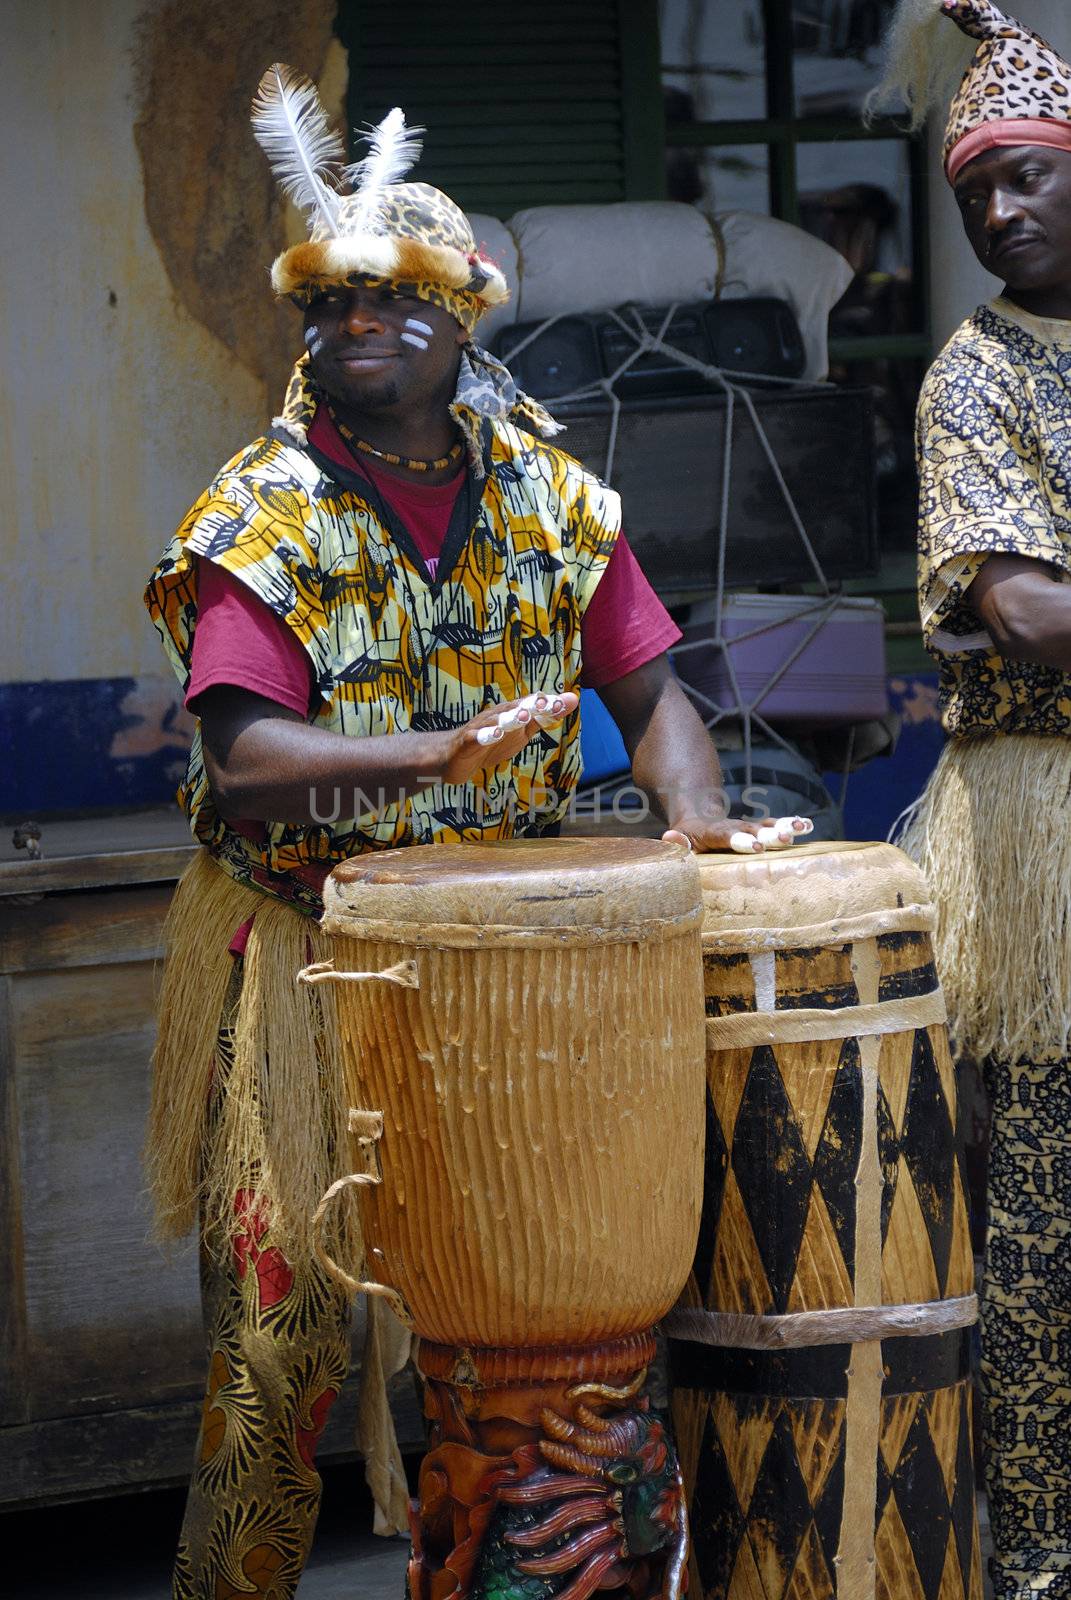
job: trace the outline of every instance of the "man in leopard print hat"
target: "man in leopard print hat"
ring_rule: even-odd
[[[993,1110],[982,1325],[982,1361],[987,1479],[996,1556],[993,1575],[996,1600],[1071,1597],[1071,586],[1071,68],[1046,41],[983,0],[904,0],[893,30],[889,87],[906,96],[920,122],[942,78],[941,38],[959,46],[953,22],[976,48],[950,107],[944,162],[970,245],[1003,289],[962,324],[926,375],[918,410],[920,601],[925,642],[939,665],[942,718],[950,738],[902,842],[926,870],[938,908],[937,955],[958,1050],[982,1063]]]
[[[285,66],[276,65],[264,75],[253,109],[254,133],[267,154],[282,188],[309,215],[310,237],[280,253],[272,268],[272,287],[304,310],[327,294],[351,288],[390,285],[395,294],[439,308],[460,324],[465,336],[451,412],[477,476],[484,475],[480,431],[484,419],[511,420],[546,437],[561,430],[540,404],[517,389],[507,368],[476,341],[474,329],[485,312],[510,300],[509,287],[497,263],[479,252],[467,216],[446,194],[426,183],[401,181],[420,153],[420,129],[409,129],[397,107],[369,134],[369,153],[356,163],[345,163],[340,139],[330,128],[313,86]],[[318,397],[309,367],[312,344],[296,366],[278,424],[301,446]]]

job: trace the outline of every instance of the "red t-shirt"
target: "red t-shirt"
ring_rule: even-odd
[[[199,562],[197,619],[186,703],[188,708],[207,688],[223,684],[244,688],[306,716],[313,685],[309,657],[289,627],[239,579],[207,560]],[[582,686],[595,689],[610,684],[662,654],[682,637],[641,570],[622,534],[581,622]],[[359,466],[406,527],[432,577],[464,473],[439,486],[409,483],[375,468],[362,458]],[[320,408],[309,431],[310,440],[326,456],[352,469],[355,461],[324,408]]]

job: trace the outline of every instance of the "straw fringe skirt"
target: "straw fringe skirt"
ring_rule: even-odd
[[[950,741],[897,842],[921,867],[933,892],[938,914],[935,944],[938,968],[948,1003],[950,1026],[959,1052],[981,1060],[993,1055],[1006,1059],[1066,1056],[1071,1025],[1071,739],[1023,736]]]
[[[312,1218],[324,1190],[345,1171],[348,1147],[344,1080],[336,1047],[337,1032],[332,987],[297,984],[296,975],[307,963],[328,957],[328,941],[315,922],[286,905],[235,882],[202,851],[178,884],[165,929],[166,959],[158,1005],[158,1037],[145,1161],[162,1238],[182,1238],[200,1221],[206,1238],[227,1239],[233,1226],[235,1195],[245,1193],[252,1208],[270,1207],[274,1241],[292,1261],[308,1261],[313,1255]],[[255,914],[243,961],[243,982],[234,1025],[234,1050],[225,1085],[216,1083],[219,1020],[235,961],[228,948],[237,928]],[[361,1259],[357,1206],[341,1204],[332,1211],[340,1236],[331,1241],[348,1261]]]
[[[346,1090],[339,1056],[332,986],[297,984],[300,968],[329,956],[328,940],[313,920],[231,879],[205,852],[198,853],[176,889],[165,930],[166,960],[158,997],[158,1039],[145,1158],[161,1239],[180,1240],[199,1227],[202,1249],[214,1257],[208,1275],[232,1272],[234,1238],[255,1218],[270,1228],[270,1240],[302,1282],[323,1278],[314,1253],[312,1219],[323,1193],[350,1166]],[[357,1435],[377,1508],[377,1530],[390,1533],[408,1527],[405,1478],[386,1395],[386,1382],[408,1359],[410,1337],[380,1301],[369,1301]],[[323,1240],[333,1258],[360,1264],[363,1252],[358,1213],[350,1189],[333,1206]],[[231,942],[237,929],[253,915],[237,996]],[[221,1020],[226,1012],[226,1050],[220,1048]]]

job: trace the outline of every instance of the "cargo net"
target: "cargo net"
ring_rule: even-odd
[[[636,306],[624,306],[608,313],[632,343],[628,353],[608,376],[556,397],[553,404],[569,404],[592,400],[608,400],[610,413],[604,480],[611,485],[622,402],[616,388],[619,379],[644,357],[656,353],[701,376],[724,394],[726,402],[722,435],[723,465],[717,539],[713,636],[675,647],[670,653],[675,660],[689,652],[715,650],[723,661],[732,703],[721,705],[685,679],[679,680],[712,734],[724,722],[738,723],[742,740],[746,785],[752,782],[752,748],[755,729],[794,757],[799,750],[763,717],[758,709],[832,617],[840,597],[827,580],[746,381],[792,388],[816,388],[816,381],[733,370],[732,374],[668,343],[665,336],[679,305],[667,307],[656,330],[649,329]],[[806,624],[805,631],[749,699],[741,690],[731,648],[784,625],[780,620],[767,621],[727,639],[724,632],[725,565],[729,534],[730,491],[733,466],[733,432],[737,406],[744,408],[771,471],[788,517],[800,541],[820,591],[811,604],[794,614],[794,621]],[[510,360],[569,312],[563,312],[546,319],[510,350]],[[854,740],[849,736],[839,802],[843,805]],[[599,785],[585,785],[581,794],[590,799]]]

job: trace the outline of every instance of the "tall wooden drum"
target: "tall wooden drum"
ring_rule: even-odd
[[[699,1246],[687,1291],[668,1320],[677,1438],[692,1515],[692,1596],[720,1600],[982,1600],[971,1430],[970,1326],[977,1319],[965,1192],[957,1153],[955,1082],[930,940],[934,917],[922,876],[901,851],[881,844],[814,844],[762,858],[701,857],[708,1088],[706,1178]]]
[[[422,1465],[410,1581],[413,1600],[445,1600],[466,1595],[541,1600],[627,1585],[634,1599],[679,1589],[687,1545],[683,1490],[666,1423],[643,1393],[654,1325],[678,1299],[693,1261],[702,1191],[704,1068],[700,885],[696,864],[681,848],[649,840],[570,840],[410,848],[378,854],[337,867],[326,885],[324,927],[336,938],[334,974],[349,1092],[368,1291],[385,1294],[419,1335],[431,1445]]]

